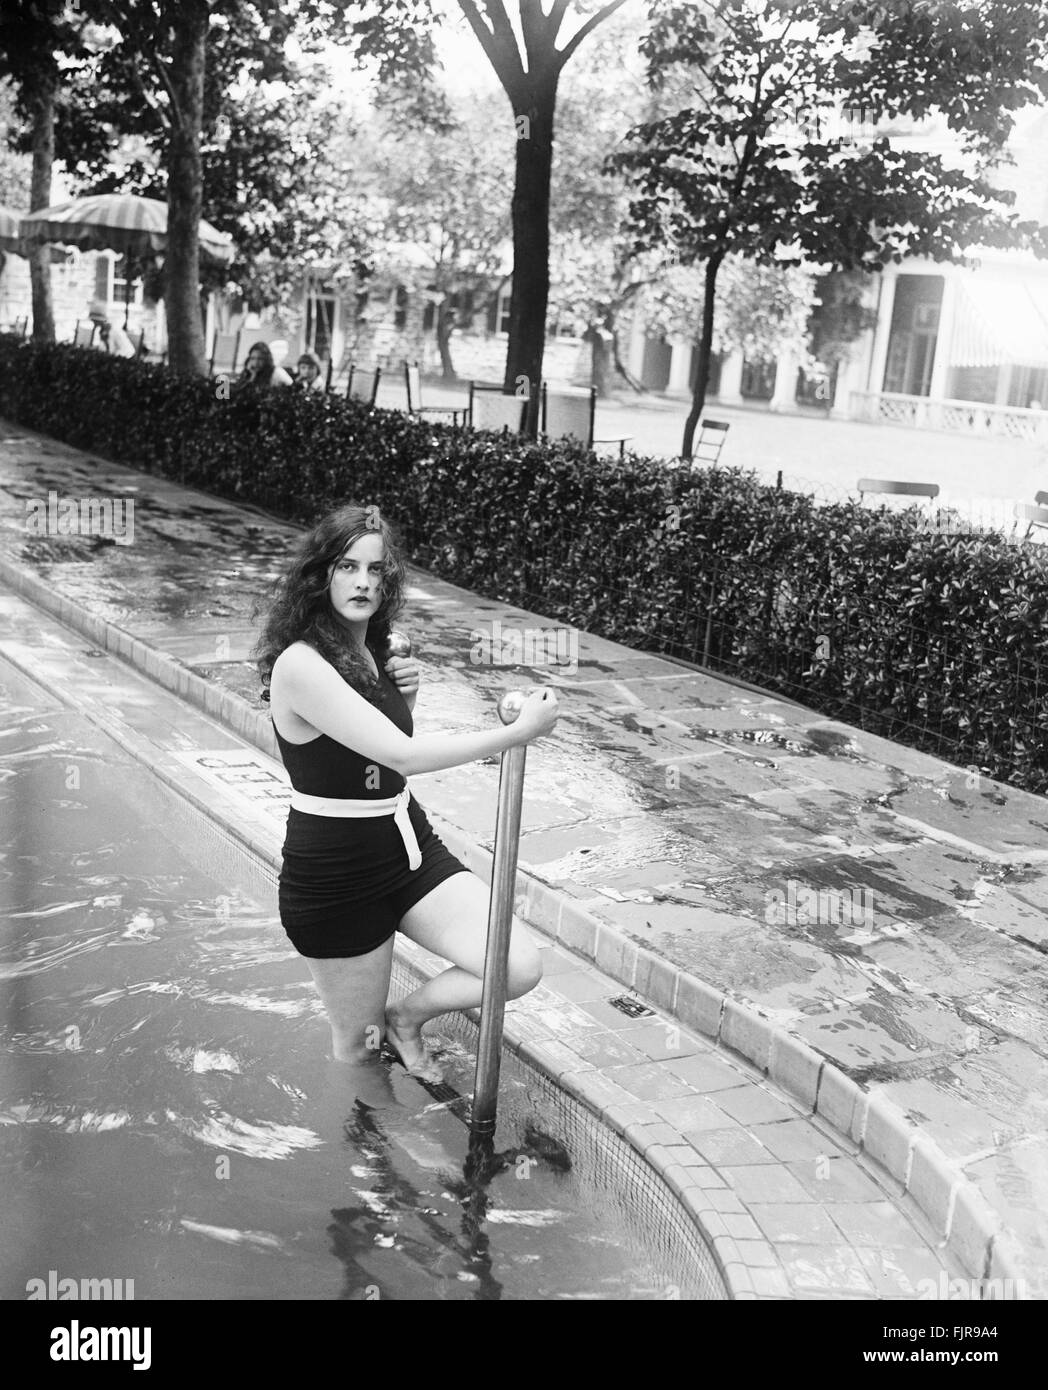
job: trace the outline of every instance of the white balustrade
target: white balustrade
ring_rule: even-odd
[[[978,437],[1002,437],[1048,443],[1048,411],[953,400],[939,400],[895,393],[852,391],[850,395],[850,414],[853,419],[962,433]]]

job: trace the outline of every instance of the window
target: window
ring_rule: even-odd
[[[94,298],[105,304],[122,305],[128,293],[127,268],[127,261],[125,256],[114,257],[110,254],[99,254],[95,264],[95,283]],[[130,303],[134,305],[141,305],[143,301],[142,281],[140,277],[134,277],[131,282]]]
[[[495,319],[495,331],[502,334],[508,334],[510,329],[510,311],[512,291],[512,281],[508,278],[498,291]]]

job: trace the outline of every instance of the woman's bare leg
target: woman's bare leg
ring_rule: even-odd
[[[405,914],[399,929],[416,943],[454,963],[451,968],[427,982],[386,1011],[387,1036],[399,1052],[408,1070],[436,1081],[440,1076],[439,1068],[427,1056],[420,1032],[424,1022],[448,1012],[480,1006],[490,889],[473,873],[457,873],[437,886]],[[526,928],[515,918],[511,931],[507,997],[515,999],[536,986],[542,975],[541,957]]]
[[[384,1010],[389,991],[394,939],[390,938],[373,951],[361,956],[329,959],[306,958],[328,1017],[332,1032],[333,1055],[337,1061],[359,1063],[377,1060],[384,1033]]]

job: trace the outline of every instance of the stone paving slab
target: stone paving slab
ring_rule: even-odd
[[[1047,1092],[1043,903],[1048,897],[1045,803],[909,750],[762,693],[578,632],[579,672],[471,664],[471,635],[495,621],[533,627],[546,620],[412,571],[406,626],[414,635],[423,672],[419,730],[473,728],[503,688],[537,681],[557,685],[565,712],[554,737],[529,751],[529,803],[520,857],[530,918],[678,1017],[754,1057],[779,1081],[864,1138],[868,1096],[892,1100],[897,1088],[929,1075],[976,1108],[989,1107],[1000,1082],[1016,1100],[1014,1121],[987,1155],[963,1110],[936,1116],[937,1134],[954,1166],[937,1170],[935,1207],[952,1221],[948,1197],[957,1178],[970,1177],[998,1203],[997,1164],[1017,1194],[1000,1211],[1039,1279],[1048,1270],[1042,1190],[1048,1150],[1041,1099]],[[254,607],[300,532],[269,517],[82,454],[12,426],[0,426],[0,530],[16,576],[40,575],[54,600],[132,630],[123,653],[224,717],[259,746],[272,749],[272,732],[248,704]],[[26,536],[25,505],[51,489],[64,495],[135,497],[135,545],[99,545],[91,536]],[[489,846],[497,775],[492,762],[418,779],[420,796],[483,848]],[[741,1001],[769,1021],[767,1027],[725,1037],[726,999]],[[813,922],[769,910],[790,894],[826,893]],[[831,895],[864,890],[872,903],[857,923],[840,924]],[[875,1128],[872,1141],[908,1182],[913,1142],[883,1146]],[[899,1089],[892,1124],[923,1124]],[[854,1079],[854,1094],[831,1081],[830,1060]],[[995,1226],[983,1213],[980,1220],[992,1259]],[[775,1032],[794,1038],[794,1048],[769,1049]]]
[[[853,1155],[745,1062],[727,1056],[668,1017],[628,1018],[607,1002],[622,993],[619,983],[548,940],[541,947],[546,969],[542,985],[507,1008],[507,1036],[524,1057],[577,1094],[633,1143],[668,1181],[703,1229],[732,1294],[795,1298],[813,1286],[836,1298],[842,1291],[870,1298],[907,1299],[929,1296],[912,1271],[888,1258],[901,1250],[922,1256],[925,1281],[962,1277],[958,1265],[940,1246],[913,1205],[893,1196],[875,1164]],[[0,595],[0,656],[33,682],[32,701],[54,707],[63,701],[103,729],[130,752],[277,866],[286,801],[263,799],[258,780],[246,785],[213,776],[214,768],[265,767],[287,790],[283,768],[110,655],[95,653],[69,631],[16,596]],[[880,1260],[878,1278],[839,1273],[861,1269],[863,1257]],[[437,959],[405,942],[410,954],[438,969]],[[619,1049],[609,1054],[593,1046],[604,1038]]]

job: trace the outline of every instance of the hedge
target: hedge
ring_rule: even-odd
[[[410,558],[433,573],[486,595],[643,650],[683,658],[798,700],[815,710],[1036,792],[1048,788],[1048,756],[1043,743],[1048,682],[1040,657],[1048,603],[1048,562],[1040,545],[1017,545],[999,533],[955,534],[928,529],[918,508],[902,513],[850,503],[824,506],[810,497],[764,484],[751,471],[692,467],[634,455],[608,461],[572,445],[543,445],[364,407],[335,396],[281,391],[227,400],[217,383],[64,345],[44,346],[0,336],[0,414],[86,450],[305,522],[346,499],[376,504],[399,524]]]

